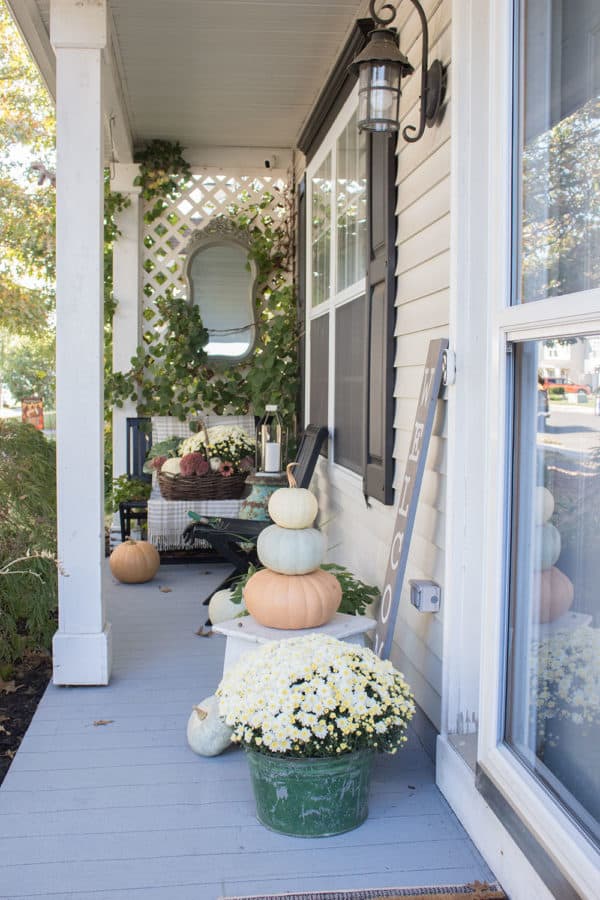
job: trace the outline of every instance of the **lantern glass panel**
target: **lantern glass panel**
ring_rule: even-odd
[[[401,75],[400,66],[394,63],[375,64],[371,63],[365,63],[360,67],[359,78],[359,99],[358,120],[360,128],[375,131],[386,131],[397,130],[400,92],[400,79]]]

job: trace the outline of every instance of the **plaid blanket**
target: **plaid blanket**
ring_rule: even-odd
[[[189,437],[191,433],[188,421],[181,421],[174,417],[158,416],[152,418],[152,442],[156,443],[174,436],[184,438]],[[202,414],[207,428],[218,425],[235,426],[241,426],[254,440],[256,433],[255,420],[253,415],[235,416],[220,416],[213,414]]]
[[[153,487],[151,496],[148,502],[148,538],[159,550],[188,549],[192,547],[204,549],[211,546],[204,541],[197,541],[193,544],[186,544],[183,540],[183,531],[192,521],[188,515],[188,511],[192,511],[200,515],[210,517],[238,517],[242,500],[179,501],[162,499],[155,477],[153,477]],[[172,436],[184,438],[190,435],[189,423],[180,421],[173,417],[152,417],[152,438],[154,443]],[[253,416],[227,416],[205,415],[204,417],[207,427],[218,425],[242,426],[254,439],[255,431],[255,421]]]
[[[153,491],[148,503],[148,539],[160,550],[200,548],[206,548],[211,546],[204,541],[197,541],[193,544],[184,543],[182,535],[184,530],[192,521],[188,515],[188,511],[192,511],[200,515],[210,517],[216,516],[229,517],[238,517],[242,500],[180,501],[168,501],[163,499],[158,491]]]

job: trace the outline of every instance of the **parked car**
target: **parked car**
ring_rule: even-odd
[[[544,389],[563,388],[564,393],[579,393],[589,395],[592,393],[591,388],[587,385],[577,383],[565,377],[545,377],[543,383]]]

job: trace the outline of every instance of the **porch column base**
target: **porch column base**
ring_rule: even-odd
[[[82,685],[108,685],[112,663],[112,639],[111,626],[108,622],[102,632],[89,634],[68,633],[57,631],[53,638],[53,684],[58,685],[67,685],[71,686]]]

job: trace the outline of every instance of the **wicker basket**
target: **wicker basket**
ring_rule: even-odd
[[[239,474],[226,477],[219,474],[209,474],[202,476],[185,476],[181,475],[171,476],[159,472],[158,477],[159,486],[162,497],[167,500],[212,500],[237,499],[241,497],[245,486],[246,474]]]

